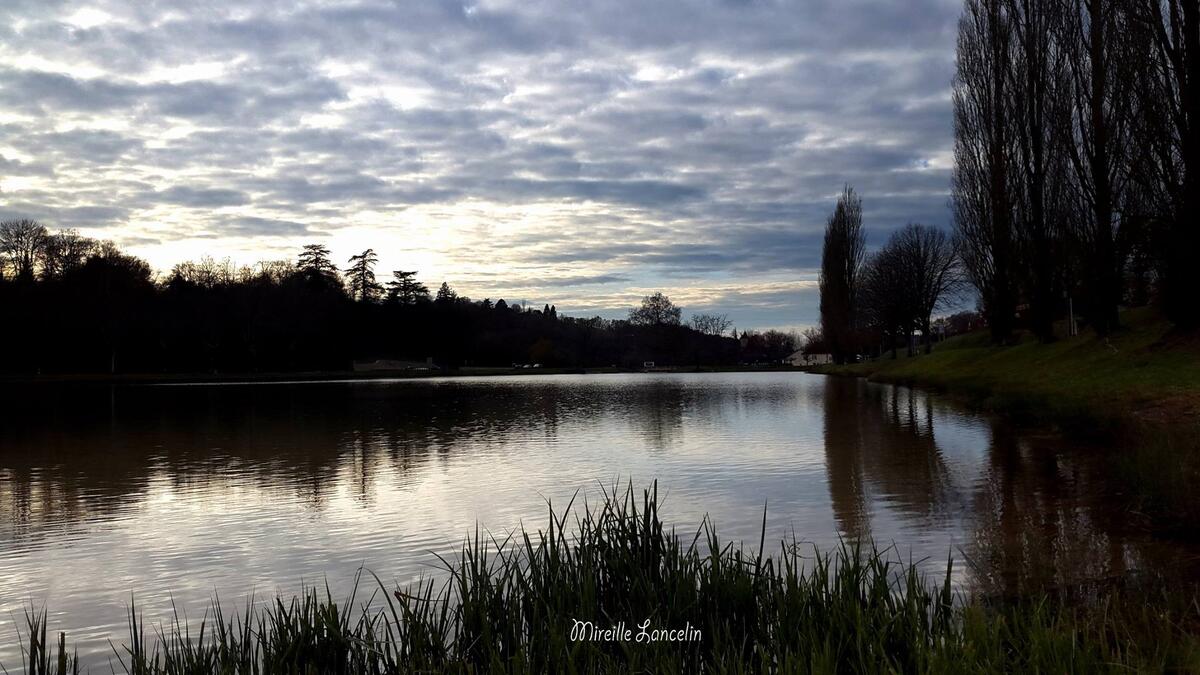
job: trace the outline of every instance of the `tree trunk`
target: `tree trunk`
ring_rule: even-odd
[[[998,28],[1001,23],[999,3],[995,1],[991,7],[993,32],[990,37],[992,53],[992,97],[991,142],[989,163],[991,181],[989,188],[994,266],[993,293],[989,303],[989,315],[988,319],[993,341],[1006,344],[1011,338],[1013,314],[1015,305],[1011,288],[1012,280],[1009,271],[1012,243],[1011,222],[1007,181],[1006,132],[1007,123],[1004,113],[1004,104],[1006,93],[1004,85],[1005,75],[1003,68],[1008,60]]]
[[[1166,307],[1168,315],[1178,326],[1187,329],[1200,328],[1200,274],[1195,273],[1193,257],[1200,246],[1197,218],[1200,214],[1200,0],[1182,0],[1183,38],[1184,68],[1176,75],[1183,109],[1183,129],[1181,129],[1182,161],[1184,166],[1183,191],[1179,212],[1171,223],[1166,262]]]
[[[1093,296],[1091,320],[1094,329],[1101,335],[1106,335],[1118,326],[1118,307],[1120,296],[1119,262],[1117,257],[1112,224],[1114,213],[1112,187],[1110,179],[1109,130],[1104,108],[1107,92],[1105,26],[1100,17],[1100,0],[1096,0],[1089,28],[1089,43],[1091,74],[1090,122],[1093,134],[1093,155],[1091,159],[1091,177],[1095,193],[1093,208],[1093,255],[1092,268]]]

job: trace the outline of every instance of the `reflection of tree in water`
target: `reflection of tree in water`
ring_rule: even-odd
[[[474,448],[500,444],[516,430],[542,430],[553,435],[560,412],[560,387],[523,388],[446,385],[309,384],[257,386],[46,389],[32,396],[2,402],[12,415],[0,429],[0,470],[6,478],[0,485],[0,527],[11,528],[14,536],[35,536],[44,524],[110,517],[125,504],[145,499],[153,482],[181,490],[209,487],[232,481],[248,481],[264,492],[286,493],[319,508],[337,485],[346,486],[357,499],[366,503],[384,465],[400,474],[450,451],[468,439]]]
[[[639,435],[652,448],[663,451],[679,440],[682,429],[685,408],[693,408],[696,404],[694,393],[685,389],[678,381],[660,380],[644,386],[630,388],[623,396],[622,407],[629,412],[633,422],[639,431]]]
[[[857,379],[827,378],[823,392],[825,453],[827,477],[835,516],[843,533],[854,539],[871,535],[870,506],[878,501],[920,525],[932,525],[948,517],[962,501],[960,489],[954,485],[934,435],[932,401],[925,395],[907,388],[873,385]]]
[[[1158,567],[1167,561],[1187,565],[1171,547],[1154,544],[1145,532],[1138,532],[1106,487],[1104,462],[1095,449],[1068,446],[1058,437],[1015,430],[1010,425],[992,418],[985,463],[972,486],[956,484],[935,439],[933,402],[929,396],[905,388],[874,385],[857,380],[828,378],[824,392],[826,465],[833,509],[841,531],[851,538],[870,535],[870,506],[882,506],[930,527],[957,513],[973,515],[973,536],[965,550],[977,590],[988,595],[1015,596],[1035,589],[1072,587],[1082,582],[1118,578],[1134,567],[1146,570],[1148,555]]]
[[[340,488],[362,503],[369,504],[382,475],[403,475],[467,448],[483,453],[503,453],[515,443],[556,437],[562,424],[589,425],[626,419],[651,448],[666,449],[679,442],[686,418],[701,424],[717,420],[743,404],[785,406],[796,397],[795,388],[699,385],[676,379],[641,382],[591,380],[582,382],[548,380],[540,382],[321,383],[304,385],[50,388],[0,402],[10,414],[0,429],[0,468],[7,480],[0,482],[0,528],[11,528],[15,536],[36,536],[45,524],[109,518],[129,503],[144,500],[155,485],[190,491],[235,482],[319,508]]]
[[[834,514],[841,532],[852,539],[870,537],[870,524],[863,477],[863,445],[862,428],[859,422],[860,408],[859,379],[826,378],[824,390],[824,435],[827,478]]]
[[[749,410],[767,417],[789,415],[799,399],[799,389],[793,385],[748,385],[744,382],[723,383],[706,380],[702,382],[690,381],[685,378],[666,378],[639,385],[616,388],[605,399],[608,403],[606,414],[628,417],[650,448],[664,451],[682,440],[685,427],[700,433],[710,425],[721,425],[731,417],[743,415]]]
[[[969,554],[978,591],[988,595],[1011,597],[1037,589],[1071,587],[1081,583],[1120,577],[1142,562],[1146,538],[1128,529],[1128,520],[1113,500],[1106,498],[1100,463],[1077,449],[1063,447],[1058,439],[1019,435],[1006,425],[993,420],[986,469],[976,496],[975,510],[977,522]]]

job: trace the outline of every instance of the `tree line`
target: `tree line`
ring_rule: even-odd
[[[893,232],[884,245],[872,254],[868,254],[862,216],[862,200],[851,187],[846,186],[825,226],[820,278],[820,329],[809,331],[805,337],[805,351],[810,352],[828,352],[836,363],[844,363],[862,354],[877,353],[890,350],[894,358],[898,344],[904,344],[909,354],[916,352],[915,334],[920,331],[926,352],[932,349],[934,314],[959,298],[963,277],[958,248],[952,236],[939,228],[911,223]]]
[[[1017,328],[1026,327],[1045,342],[1054,339],[1053,322],[1064,315],[1070,299],[1079,299],[1078,310],[1088,325],[1102,335],[1119,328],[1119,306],[1157,302],[1175,325],[1188,330],[1200,326],[1200,277],[1190,267],[1198,246],[1197,228],[1200,170],[1200,0],[967,0],[959,26],[954,102],[955,121],[954,218],[964,270],[980,295],[980,306],[996,342],[1009,342]]]
[[[392,360],[426,363],[427,358],[440,367],[540,364],[547,367],[641,367],[648,361],[660,366],[733,365],[744,363],[778,363],[795,351],[795,337],[778,331],[737,333],[723,314],[693,314],[685,324],[681,309],[660,293],[649,296],[623,320],[563,316],[550,304],[539,309],[491,298],[476,301],[459,294],[446,282],[431,291],[413,270],[395,270],[386,278],[377,275],[378,255],[369,249],[351,257],[342,268],[321,243],[304,246],[295,259],[241,266],[209,258],[179,263],[164,275],[109,242],[93,240],[70,230],[53,232],[32,220],[0,222],[0,311],[6,328],[0,332],[0,373],[213,373],[348,370],[355,361]]]
[[[952,186],[953,234],[917,224],[898,230],[880,251],[867,256],[859,198],[847,187],[827,225],[821,271],[821,332],[809,339],[839,362],[905,343],[912,352],[914,330],[923,333],[927,350],[931,337],[930,315],[965,282],[975,289],[979,310],[995,344],[1008,344],[1024,329],[1046,343],[1055,339],[1055,322],[1077,311],[1084,323],[1103,336],[1120,327],[1119,307],[1155,303],[1173,324],[1184,331],[1200,327],[1200,275],[1191,269],[1200,241],[1200,0],[966,0],[958,31],[953,99],[955,144]]]

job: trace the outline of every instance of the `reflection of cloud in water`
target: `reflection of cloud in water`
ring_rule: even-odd
[[[3,403],[11,413],[0,436],[0,623],[29,598],[48,599],[64,628],[103,652],[109,632],[119,633],[130,590],[150,617],[164,616],[172,597],[197,617],[215,589],[228,601],[328,578],[338,592],[363,562],[386,578],[407,581],[430,572],[431,551],[451,555],[477,522],[499,534],[524,524],[544,528],[547,497],[561,507],[580,489],[593,501],[618,477],[644,487],[658,478],[666,517],[689,533],[708,512],[725,540],[757,542],[765,504],[771,541],[790,533],[828,549],[843,535],[897,543],[902,556],[923,559],[936,575],[950,550],[962,547],[977,564],[977,585],[1008,590],[1082,574],[1100,576],[1138,564],[1148,545],[1109,510],[1097,510],[1103,488],[1098,469],[1052,440],[1011,433],[986,418],[966,414],[940,399],[907,389],[788,373],[570,376],[288,385],[46,389]]]

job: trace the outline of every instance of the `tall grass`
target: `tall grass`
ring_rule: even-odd
[[[688,537],[663,528],[656,486],[641,493],[613,488],[599,505],[549,509],[548,529],[534,533],[523,530],[500,541],[477,531],[453,560],[443,560],[449,580],[425,582],[390,592],[378,578],[369,594],[356,582],[350,596],[338,603],[326,588],[226,616],[217,602],[197,628],[177,618],[148,632],[135,607],[130,608],[128,641],[113,647],[112,668],[130,674],[181,673],[673,672],[893,673],[1200,671],[1200,644],[1194,631],[1200,607],[1177,592],[1150,607],[1105,593],[1080,606],[1047,597],[1000,605],[954,595],[949,574],[935,582],[887,552],[848,544],[826,554],[809,551],[792,539],[768,555],[762,537],[755,548],[723,542],[707,523]],[[77,663],[60,634],[56,650],[47,641],[45,614],[30,613],[23,646],[24,670],[37,674],[76,672]],[[570,639],[576,620],[593,622],[601,629],[624,622],[636,635],[647,619],[651,628],[699,630],[695,640],[650,642]]]

